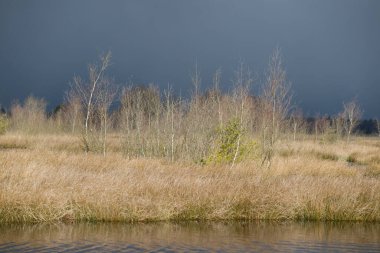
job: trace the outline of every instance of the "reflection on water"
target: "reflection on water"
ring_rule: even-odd
[[[245,252],[249,251],[260,252],[321,252],[380,252],[380,224],[358,223],[304,223],[282,222],[258,222],[199,222],[175,223],[125,224],[118,223],[84,224],[55,224],[33,225],[6,225],[0,226],[0,252],[53,252],[57,251],[72,252],[120,251],[125,252],[173,252],[177,251],[196,252],[212,251],[225,252]]]

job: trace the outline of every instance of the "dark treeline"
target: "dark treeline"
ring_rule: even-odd
[[[377,120],[375,119],[360,119],[358,122],[357,126],[355,127],[354,132],[360,135],[364,135],[369,136],[378,135],[379,133]],[[308,117],[306,118],[307,124],[307,131],[310,135],[311,134],[313,133],[316,122],[320,121],[320,117]],[[326,118],[329,122],[329,126],[333,125],[333,120],[334,116],[327,115]]]

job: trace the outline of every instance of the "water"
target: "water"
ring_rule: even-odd
[[[366,223],[305,223],[283,222],[261,222],[204,222],[172,223],[131,224],[110,223],[92,224],[61,224],[27,225],[6,225],[0,226],[0,252],[115,252],[228,252],[380,252],[380,224]]]

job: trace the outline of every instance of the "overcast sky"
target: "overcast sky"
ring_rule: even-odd
[[[260,1],[248,0],[203,0],[181,1],[177,0],[127,1],[67,0],[63,1],[43,0],[0,0],[0,103],[8,107],[14,99],[22,100],[30,94],[45,98],[51,108],[62,102],[63,95],[74,75],[85,76],[87,65],[97,59],[100,53],[111,49],[113,57],[108,74],[121,84],[131,82],[148,84],[152,82],[164,89],[169,83],[184,96],[191,87],[190,73],[196,61],[201,72],[203,88],[209,86],[214,70],[222,68],[223,89],[230,89],[233,72],[241,59],[257,74],[256,88],[261,85],[270,54],[276,46],[281,47],[288,78],[292,83],[295,102],[307,114],[334,114],[341,110],[342,103],[356,96],[367,117],[380,117],[380,0],[264,0]]]

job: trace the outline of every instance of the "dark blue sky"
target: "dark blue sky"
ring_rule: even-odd
[[[111,50],[113,55],[112,64],[108,72],[119,84],[131,81],[138,83],[155,83],[163,88],[169,83],[184,95],[191,87],[190,74],[196,60],[201,71],[203,88],[211,83],[212,73],[218,68],[222,69],[222,80],[224,89],[230,88],[233,71],[242,59],[258,76],[257,86],[259,86],[271,52],[277,46],[281,47],[288,76],[293,85],[296,103],[308,114],[334,114],[340,110],[343,101],[347,101],[356,96],[365,112],[365,117],[380,117],[380,0],[277,0],[247,1],[202,0],[182,1],[178,0],[128,1],[67,0],[63,1],[43,0],[0,0],[0,103],[8,107],[14,99],[22,100],[30,94],[46,98],[51,108],[62,101],[63,94],[75,74],[85,76],[88,63],[92,62],[104,51]]]

